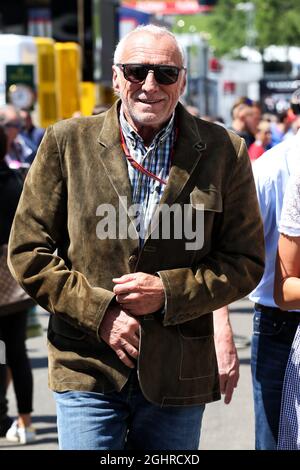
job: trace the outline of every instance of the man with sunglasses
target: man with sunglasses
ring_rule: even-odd
[[[122,449],[173,450],[198,448],[204,404],[221,398],[214,344],[212,311],[244,296],[258,283],[263,270],[263,234],[249,158],[243,140],[219,126],[191,116],[178,101],[185,88],[186,76],[182,52],[174,36],[165,29],[150,25],[135,29],[123,38],[116,48],[113,69],[113,88],[120,98],[108,111],[97,116],[67,120],[49,127],[29,173],[11,234],[9,263],[12,271],[27,292],[51,313],[48,334],[49,345],[50,387],[55,391],[60,448],[105,450]]]

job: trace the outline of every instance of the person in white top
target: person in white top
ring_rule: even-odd
[[[274,288],[274,297],[276,302],[282,309],[291,310],[300,310],[300,171],[290,178],[285,196],[279,228],[281,234],[279,239]],[[283,388],[278,441],[277,449],[281,450],[300,450],[300,325],[299,323],[293,342],[286,369]]]
[[[252,166],[261,213],[264,225],[265,249],[265,267],[264,274],[259,284],[251,293],[249,297],[254,304],[253,332],[251,346],[251,366],[255,420],[255,449],[260,450],[275,450],[277,445],[282,391],[285,371],[291,347],[298,324],[296,312],[288,312],[280,310],[273,299],[274,273],[275,260],[279,235],[278,229],[286,186],[290,176],[294,174],[300,166],[300,131],[296,136],[275,146],[254,162]]]

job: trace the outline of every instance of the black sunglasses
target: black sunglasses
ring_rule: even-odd
[[[149,72],[149,71],[153,71],[155,79],[159,84],[166,85],[174,84],[178,79],[179,73],[184,67],[179,67],[168,65],[137,64],[116,64],[123,72],[124,78],[132,83],[142,83],[146,78]]]

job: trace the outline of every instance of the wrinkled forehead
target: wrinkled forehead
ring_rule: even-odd
[[[166,34],[157,36],[145,32],[134,34],[128,37],[125,44],[122,52],[121,61],[123,63],[138,63],[161,64],[175,65],[180,67],[183,65],[181,55],[175,40],[170,36]]]

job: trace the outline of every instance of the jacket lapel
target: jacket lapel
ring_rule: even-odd
[[[120,141],[120,131],[117,108],[118,104],[117,101],[106,113],[101,131],[98,137],[98,141],[101,146],[101,157],[100,159],[109,180],[118,196],[126,196],[128,199],[128,203],[131,204],[131,187],[128,172],[127,163],[124,157]]]
[[[119,101],[117,101],[107,112],[105,116],[103,126],[97,140],[101,146],[100,160],[109,181],[118,197],[119,202],[123,207],[129,219],[132,223],[133,229],[135,233],[136,239],[139,239],[138,234],[135,228],[135,222],[133,217],[128,212],[128,210],[132,204],[132,195],[130,179],[129,179],[127,163],[122,150],[120,139],[120,127],[118,117],[118,109]]]

